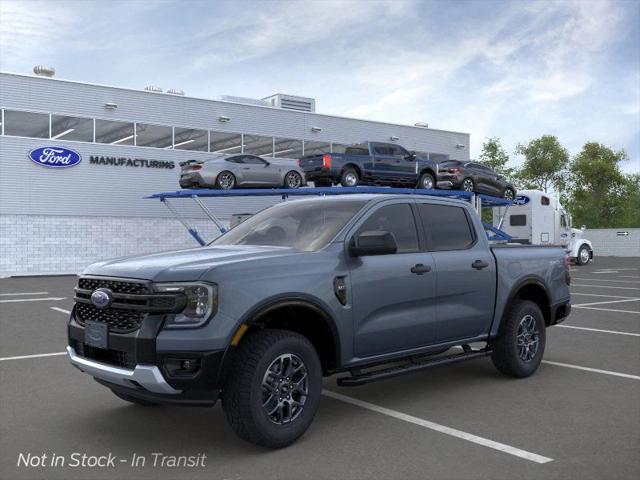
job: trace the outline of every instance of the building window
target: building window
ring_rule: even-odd
[[[174,130],[174,149],[185,150],[190,150],[208,152],[208,132],[205,130],[189,129],[176,127]]]
[[[228,154],[241,153],[242,149],[242,134],[218,132],[210,131],[210,153]]]
[[[274,140],[274,152],[272,156],[282,158],[288,158],[297,159],[303,157],[303,142],[300,140],[281,138],[276,137]]]
[[[134,145],[134,124],[129,122],[114,121],[108,120],[102,120],[96,119],[95,124],[95,141],[98,143],[124,145]]]
[[[4,110],[4,134],[11,136],[18,136],[49,139],[49,114]]]
[[[51,139],[55,139],[86,142],[93,142],[93,119],[89,118],[74,117],[59,115],[51,115]]]
[[[311,155],[315,155],[319,154],[328,153],[331,151],[331,144],[327,142],[308,141],[304,140],[304,156]]]
[[[273,156],[273,137],[260,136],[256,135],[244,135],[244,147],[243,152],[255,155],[266,156]]]
[[[173,131],[172,127],[138,123],[136,125],[136,145],[140,146],[160,148],[171,148],[173,144]]]

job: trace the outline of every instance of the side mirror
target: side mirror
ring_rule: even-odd
[[[409,155],[405,156],[405,159],[410,161],[414,161],[416,158],[416,153],[415,151],[411,151],[410,150]]]
[[[385,231],[365,231],[354,237],[353,238],[349,247],[350,253],[354,256],[367,256],[393,254],[397,252],[397,245],[394,237],[392,233]]]

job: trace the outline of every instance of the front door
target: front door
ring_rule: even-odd
[[[428,248],[432,253],[437,275],[436,284],[436,338],[438,343],[460,339],[471,338],[488,332],[493,318],[496,286],[496,271],[494,259],[487,246],[486,242],[476,236],[471,217],[462,206],[454,206],[435,203],[418,202],[417,207],[424,230]]]
[[[386,255],[351,257],[350,268],[355,336],[355,351],[358,358],[369,357],[432,344],[435,338],[435,275],[433,258],[430,253],[420,251],[417,228],[411,203],[394,201],[378,207],[354,230],[353,235],[366,231],[387,231],[393,234],[398,246],[398,253]]]

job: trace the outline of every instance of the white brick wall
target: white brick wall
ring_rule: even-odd
[[[640,228],[619,228],[615,229],[590,229],[586,230],[584,237],[592,242],[595,257],[596,256],[640,257]],[[618,235],[618,232],[628,232],[628,235]]]
[[[75,274],[81,272],[89,264],[100,260],[130,255],[193,247],[198,245],[178,221],[170,218],[130,217],[47,216],[41,215],[0,215],[0,276],[54,274]],[[210,221],[198,220],[190,220],[205,240],[213,239],[217,231]]]

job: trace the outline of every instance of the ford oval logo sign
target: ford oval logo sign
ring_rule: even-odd
[[[526,205],[528,202],[529,204],[530,199],[528,196],[524,195],[517,195],[513,203],[516,205]]]
[[[39,165],[52,168],[65,168],[72,167],[80,163],[82,159],[81,155],[76,151],[62,147],[57,147],[49,146],[47,147],[40,147],[32,150],[27,154],[30,160]]]
[[[92,303],[95,307],[99,309],[103,309],[109,307],[113,301],[113,295],[110,289],[103,288],[96,290],[92,293],[90,298]]]

